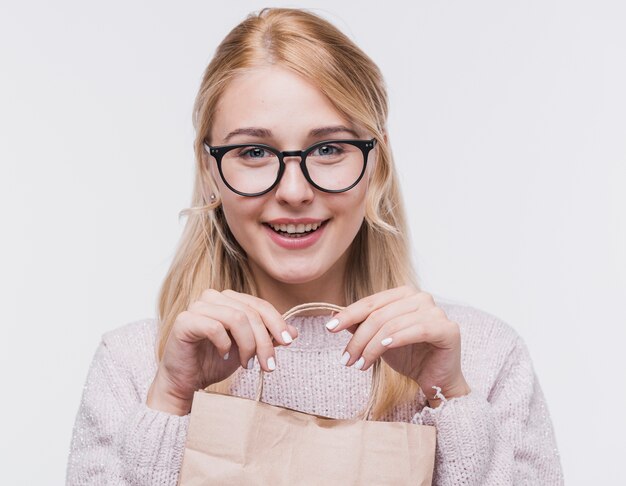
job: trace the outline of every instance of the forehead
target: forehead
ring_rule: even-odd
[[[333,105],[329,99],[313,84],[301,76],[281,66],[268,66],[253,69],[237,76],[230,82],[218,102],[211,134],[212,143],[217,144],[222,143],[227,134],[237,129],[251,127],[263,128],[272,132],[272,137],[279,141],[301,142],[310,131],[321,126],[342,125],[356,129]]]

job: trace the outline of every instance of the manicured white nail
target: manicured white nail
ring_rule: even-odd
[[[350,359],[350,355],[348,352],[344,352],[341,358],[340,363],[345,366],[349,360]]]
[[[363,366],[365,362],[365,360],[362,356],[354,365],[356,369],[360,370]]]
[[[224,360],[228,360],[229,358],[229,353],[227,352],[224,356],[223,358]]]
[[[271,358],[268,358],[267,363],[268,368],[272,371],[275,370],[276,366],[275,361],[273,357],[269,357]]]
[[[339,322],[339,320],[337,319],[333,319],[326,323],[326,326],[328,330],[332,330],[338,326]]]
[[[283,331],[281,334],[283,341],[287,344],[289,344],[294,341],[293,340],[289,333],[287,331]]]
[[[394,340],[390,337],[389,337],[382,340],[381,343],[384,346],[388,346]]]
[[[254,366],[254,357],[251,357],[247,364],[247,368],[248,370],[252,370]]]

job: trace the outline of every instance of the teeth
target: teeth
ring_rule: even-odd
[[[274,230],[283,232],[291,234],[302,233],[313,231],[320,227],[322,223],[313,223],[309,224],[300,224],[296,225],[292,224],[269,224]]]

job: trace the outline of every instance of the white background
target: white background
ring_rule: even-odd
[[[380,65],[388,83],[391,102],[390,135],[409,211],[415,259],[423,290],[494,313],[517,329],[528,344],[552,416],[568,485],[624,483],[625,392],[626,208],[626,7],[622,1],[565,1],[345,2],[335,0],[283,5],[311,7],[338,25]],[[193,164],[191,110],[202,72],[221,38],[249,12],[268,5],[264,2],[78,2],[1,2],[0,11],[0,208],[3,228],[0,243],[1,346],[0,353],[3,484],[63,484],[72,428],[88,367],[102,333],[136,319],[154,316],[157,292],[183,227],[177,213],[190,204]]]

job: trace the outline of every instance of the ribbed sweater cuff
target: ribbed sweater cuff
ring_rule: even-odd
[[[439,460],[446,463],[461,462],[471,457],[480,458],[490,457],[490,446],[493,434],[490,405],[486,399],[474,391],[465,396],[450,399],[436,408],[425,407],[413,417],[412,422],[418,424],[431,425],[437,427],[437,453]]]
[[[127,465],[134,475],[140,476],[144,480],[150,478],[154,480],[153,484],[170,484],[176,481],[181,467],[190,415],[178,416],[151,409],[144,402],[135,405],[121,429],[120,456],[123,465]]]

